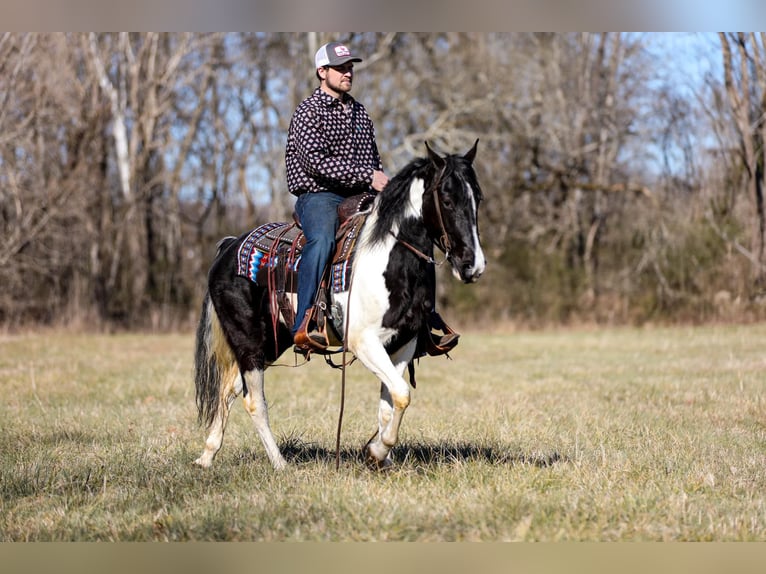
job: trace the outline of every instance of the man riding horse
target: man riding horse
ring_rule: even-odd
[[[289,129],[286,150],[286,169],[288,190],[297,197],[295,210],[305,237],[305,243],[298,272],[297,311],[293,331],[294,343],[299,349],[321,351],[329,345],[327,338],[316,326],[312,315],[318,290],[335,247],[335,237],[338,226],[337,206],[347,197],[372,190],[380,193],[389,181],[383,170],[376,142],[373,123],[362,104],[350,96],[354,73],[354,62],[362,62],[344,44],[332,42],[322,46],[315,55],[315,70],[320,86],[294,110]],[[434,308],[429,319],[430,328],[440,330],[445,334],[431,333],[425,349],[431,355],[445,354],[457,345],[459,335],[446,325]]]

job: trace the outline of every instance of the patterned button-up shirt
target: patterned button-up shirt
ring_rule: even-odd
[[[300,195],[306,192],[329,191],[348,196],[368,190],[373,178],[373,170],[382,170],[381,162],[375,139],[374,126],[363,105],[345,93],[345,106],[337,99],[318,88],[298,106],[293,115],[289,129],[286,150],[286,172],[288,188],[293,195]]]

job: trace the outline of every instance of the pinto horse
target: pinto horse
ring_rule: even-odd
[[[443,252],[456,278],[467,284],[475,281],[484,273],[486,262],[480,242],[477,214],[482,195],[473,166],[478,140],[465,155],[440,156],[426,144],[427,157],[414,159],[392,178],[384,190],[377,195],[359,233],[349,288],[331,295],[333,305],[339,306],[347,352],[354,354],[381,382],[377,432],[365,446],[366,461],[379,469],[391,465],[391,450],[396,445],[402,417],[410,402],[410,387],[402,375],[416,354],[418,338],[434,305],[434,245]],[[251,417],[274,469],[287,466],[270,428],[264,390],[264,372],[292,343],[292,336],[285,322],[275,316],[267,289],[237,274],[238,247],[247,235],[222,240],[210,270],[196,338],[195,365],[196,400],[200,422],[207,425],[209,433],[203,451],[196,464],[208,468],[221,447],[231,405],[238,395],[243,394],[244,407]]]

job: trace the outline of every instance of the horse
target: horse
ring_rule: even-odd
[[[410,389],[403,373],[416,357],[418,338],[434,305],[435,269],[434,246],[442,252],[455,278],[467,284],[477,281],[485,270],[486,260],[480,242],[478,212],[483,196],[473,166],[479,139],[466,154],[440,156],[426,143],[427,156],[413,159],[377,194],[359,232],[350,280],[344,290],[331,294],[332,304],[339,309],[345,338],[343,347],[381,381],[377,431],[364,447],[365,461],[380,470],[393,464],[391,450],[397,443],[401,420],[410,402]],[[287,466],[271,430],[264,390],[264,373],[292,343],[292,335],[283,319],[276,317],[266,288],[236,273],[238,250],[247,233],[237,238],[227,237],[220,242],[211,267],[196,334],[195,361],[196,400],[199,422],[207,426],[208,434],[202,454],[194,462],[201,467],[210,467],[222,444],[230,408],[240,393],[273,468],[279,471]]]

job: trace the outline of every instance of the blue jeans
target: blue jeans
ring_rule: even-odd
[[[298,271],[297,311],[293,334],[295,334],[307,311],[313,305],[325,268],[329,263],[335,247],[335,236],[338,226],[337,207],[344,197],[331,192],[302,193],[298,198],[295,207],[306,240],[303,248]]]

